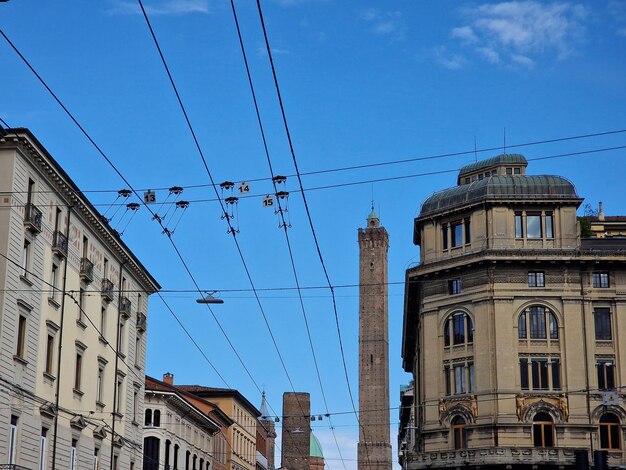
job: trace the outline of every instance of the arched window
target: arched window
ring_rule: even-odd
[[[153,436],[144,438],[143,469],[146,470],[159,470],[159,458],[160,440]]]
[[[548,309],[542,306],[532,306],[520,314],[518,321],[518,337],[521,339],[527,339],[529,334],[531,339],[547,339],[549,334],[549,339],[554,340],[558,340],[558,322],[555,314]]]
[[[170,454],[171,442],[170,440],[166,440],[165,445],[165,454],[164,458],[165,462],[165,470],[170,470]]]
[[[148,409],[145,410],[145,417],[144,424],[145,426],[149,426],[152,425],[152,410],[148,408]]]
[[[444,346],[468,344],[473,342],[473,323],[470,316],[463,312],[455,312],[446,321],[444,325]]]
[[[542,412],[536,414],[533,420],[533,443],[535,447],[554,447],[554,424],[552,419],[548,413]]]
[[[154,410],[153,415],[153,425],[156,427],[160,427],[160,410]]]
[[[463,417],[457,415],[452,421],[452,432],[454,449],[463,449],[467,448],[467,438],[466,423]]]
[[[204,459],[202,458],[200,458],[199,465],[199,470],[204,470]]]
[[[600,439],[600,448],[610,450],[618,450],[621,448],[620,435],[620,422],[618,417],[612,413],[605,413],[600,419],[599,425]]]
[[[178,460],[179,450],[180,448],[178,444],[175,444],[174,447],[173,470],[179,470],[178,465]]]

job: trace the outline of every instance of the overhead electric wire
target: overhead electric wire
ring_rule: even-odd
[[[69,110],[47,84],[44,80],[25,57],[10,40],[1,28],[0,33],[8,43],[51,95],[94,147],[127,186],[137,197],[152,215],[156,215],[148,205],[143,200],[125,177]],[[262,391],[238,352],[229,336],[226,333],[221,324],[209,305],[206,305],[209,311],[247,374],[259,392],[260,394]],[[200,288],[172,237],[168,235],[167,237],[192,281],[196,287],[199,294],[202,296],[203,292]],[[157,218],[155,218],[163,230],[165,228],[161,221]],[[271,409],[273,407],[268,403]],[[198,347],[196,342],[193,343]],[[159,293],[156,294],[161,297]]]
[[[315,230],[305,193],[291,136],[277,76],[262,10],[260,0],[256,0],[258,14],[262,29],[268,57],[270,64],[276,92],[286,135],[295,171],[301,192],[302,198],[320,262],[332,296],[332,301],[343,367],[349,396],[356,420],[360,424],[360,419],[354,402],[347,368],[336,303],[334,292],[322,254]],[[364,437],[364,442],[367,463],[369,468],[371,465],[369,451],[367,445],[367,438]],[[364,426],[359,427],[364,436],[366,434]]]
[[[300,176],[309,176],[377,167],[409,163],[420,161],[467,155],[478,153],[483,153],[502,149],[499,145],[498,147],[488,147],[479,149],[429,155],[424,156],[362,164],[308,171],[309,172],[300,172]],[[545,144],[612,135],[626,133],[626,129],[615,130],[584,134],[526,142],[512,145],[507,144],[507,148],[525,147]],[[262,177],[246,178],[235,181],[233,183],[270,181],[272,178]],[[120,189],[92,189],[80,191],[84,193],[117,193]],[[193,189],[210,187],[215,185],[206,184],[191,184],[179,186],[184,189]],[[149,191],[147,190],[160,191],[169,190],[171,186],[163,187],[138,188],[137,191]],[[288,174],[287,177],[293,177],[298,176],[295,174]],[[531,161],[536,160],[531,158],[526,160]],[[240,198],[248,197],[244,195]],[[12,127],[7,125],[8,128]]]
[[[228,226],[228,232],[231,234],[249,282],[254,293],[260,311],[281,364],[292,390],[295,392],[295,387],[288,371],[283,357],[262,305],[242,250],[236,235],[236,231],[231,222],[231,218],[226,209],[219,193],[206,159],[200,145],[194,129],[173,78],[164,55],[143,4],[142,0],[138,0],[140,7],[154,43],[160,57],[181,110],[199,155],[212,186],[221,208],[221,211]],[[186,263],[183,265],[188,269]]]
[[[297,292],[312,356],[317,378],[326,412],[329,412],[328,403],[322,380],[319,366],[312,338],[299,280],[288,230],[288,224],[285,219],[284,210],[281,203],[282,198],[278,195],[278,191],[276,179],[268,147],[267,141],[249,65],[234,0],[230,0],[231,8],[244,64],[259,128],[265,155],[269,170],[278,208],[278,213],[281,220],[279,224],[283,230]],[[331,422],[331,430],[336,447],[343,466],[345,470],[346,468],[336,434]]]

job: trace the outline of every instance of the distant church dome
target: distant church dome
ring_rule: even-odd
[[[324,458],[323,453],[321,445],[317,437],[311,431],[310,436],[310,456],[313,457],[319,457]]]

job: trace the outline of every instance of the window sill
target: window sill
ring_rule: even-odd
[[[107,406],[102,402],[100,401],[96,401],[96,406],[100,412],[101,411]]]
[[[84,392],[78,389],[74,388],[73,391],[74,397],[81,399],[84,394]]]
[[[139,427],[139,423],[137,421],[133,420],[132,420],[131,424],[136,427]]]
[[[51,383],[55,381],[56,379],[56,377],[50,373],[46,372],[43,372],[44,379],[47,381],[51,382]]]
[[[18,355],[14,355],[13,357],[14,361],[26,366],[28,365],[28,361],[24,358]]]
[[[117,418],[121,418],[120,419],[124,417],[125,416],[121,413],[117,411],[116,411],[112,413],[114,414],[113,415]]]
[[[84,330],[88,327],[87,326],[81,319],[77,319],[76,322],[77,325]]]
[[[105,337],[101,335],[99,337],[99,342],[105,345],[108,345],[109,344]]]
[[[48,299],[48,304],[57,310],[60,308],[60,304],[54,298],[50,297]]]
[[[26,284],[29,286],[33,286],[33,282],[24,275],[20,275],[20,279]]]

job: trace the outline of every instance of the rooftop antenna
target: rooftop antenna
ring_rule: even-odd
[[[372,195],[371,200],[371,210],[374,211],[374,185],[372,182],[371,191]]]
[[[503,153],[506,154],[506,127],[504,127],[503,138]]]

